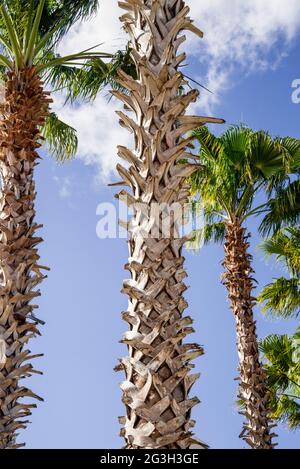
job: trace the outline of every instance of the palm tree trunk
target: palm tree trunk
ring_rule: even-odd
[[[178,160],[192,156],[185,150],[193,138],[182,138],[187,131],[209,122],[223,122],[223,120],[203,117],[188,117],[184,115],[188,105],[197,99],[198,92],[193,90],[186,94],[180,94],[183,78],[177,67],[185,60],[185,54],[177,54],[177,50],[184,40],[179,34],[182,30],[189,29],[201,37],[202,33],[194,27],[188,15],[189,9],[182,0],[126,0],[118,3],[127,12],[121,19],[131,39],[132,57],[137,67],[138,77],[136,81],[121,71],[119,75],[119,83],[127,89],[129,93],[113,92],[136,116],[135,120],[120,112],[121,124],[134,133],[135,141],[135,151],[119,146],[119,156],[129,162],[129,167],[117,166],[123,184],[131,187],[133,195],[123,190],[118,197],[127,202],[134,212],[133,220],[127,226],[129,233],[129,261],[125,268],[131,273],[131,279],[124,282],[123,292],[129,296],[129,307],[122,317],[129,325],[129,331],[125,334],[122,342],[128,345],[129,356],[121,360],[117,370],[125,370],[126,380],[121,386],[127,415],[119,420],[124,426],[121,431],[128,449],[147,448],[151,449],[205,447],[206,445],[195,439],[191,430],[194,424],[191,418],[191,410],[199,401],[197,397],[189,398],[189,391],[199,375],[190,373],[192,360],[203,354],[203,349],[196,344],[184,344],[183,339],[193,332],[192,319],[182,315],[187,306],[182,294],[187,288],[183,281],[186,276],[182,249],[185,239],[177,237],[176,215],[171,221],[170,235],[161,232],[162,215],[156,221],[153,212],[164,203],[169,207],[174,203],[185,204],[187,197],[186,178],[194,172],[195,166],[189,163],[179,165]]]
[[[35,287],[45,278],[41,271],[46,268],[39,265],[39,257],[36,246],[43,240],[34,234],[40,226],[34,222],[35,212],[34,204],[35,200],[34,168],[37,163],[38,155],[36,150],[39,146],[40,135],[39,126],[43,125],[47,113],[50,100],[44,92],[42,84],[33,67],[19,72],[9,74],[5,84],[4,102],[1,107],[0,136],[0,163],[2,183],[0,198],[0,341],[2,345],[0,368],[0,449],[17,448],[21,446],[15,442],[18,430],[26,427],[27,421],[22,420],[31,414],[31,409],[36,405],[24,403],[23,397],[41,399],[26,387],[20,384],[19,380],[36,372],[27,361],[38,356],[30,356],[30,351],[25,348],[29,340],[39,334],[33,312],[36,307],[30,302],[40,295]]]
[[[248,252],[249,245],[248,240],[250,236],[242,226],[239,220],[226,223],[225,259],[223,264],[226,269],[223,279],[228,291],[228,295],[236,323],[240,378],[239,397],[244,405],[242,413],[246,420],[243,426],[243,430],[240,436],[254,449],[273,449],[275,445],[272,441],[273,436],[278,436],[270,431],[273,426],[267,410],[268,394],[266,386],[266,377],[259,359],[259,353],[256,329],[256,323],[254,319],[253,310],[256,301],[253,295],[253,280],[252,275],[254,271],[251,265],[252,257]]]

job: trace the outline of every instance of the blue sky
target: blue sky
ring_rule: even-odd
[[[27,448],[119,448],[123,443],[118,436],[119,428],[117,417],[124,413],[119,386],[123,375],[112,372],[118,358],[126,355],[126,348],[118,342],[126,328],[120,317],[120,312],[126,309],[127,298],[119,293],[127,274],[122,267],[126,262],[127,248],[125,239],[101,240],[96,237],[96,208],[100,202],[113,202],[115,190],[107,187],[107,182],[117,179],[112,171],[116,161],[116,144],[130,142],[125,130],[119,129],[114,111],[117,105],[113,100],[108,104],[105,93],[92,104],[83,104],[76,108],[67,107],[61,111],[62,117],[78,128],[80,142],[78,159],[63,166],[56,163],[44,149],[43,160],[37,170],[37,221],[43,223],[41,253],[42,263],[51,267],[49,277],[42,286],[39,316],[46,320],[42,336],[32,343],[31,351],[46,353],[36,366],[44,372],[44,376],[31,377],[30,387],[46,399],[33,413],[32,423],[20,438],[27,441]],[[216,93],[212,96],[205,92],[194,110],[201,114],[208,112],[225,119],[230,124],[242,121],[255,129],[263,128],[275,135],[299,137],[300,106],[291,102],[291,82],[300,76],[299,64],[300,44],[300,3],[293,0],[265,2],[261,0],[238,2],[234,0],[190,0],[192,11],[198,25],[207,33],[207,40],[199,43],[189,38],[186,48],[191,52],[187,74],[200,80]],[[238,437],[242,425],[235,405],[237,366],[234,321],[226,300],[226,293],[219,281],[223,254],[221,246],[205,247],[199,254],[186,253],[186,265],[189,275],[187,298],[190,306],[188,312],[195,320],[195,340],[205,347],[206,355],[196,361],[202,377],[192,390],[202,401],[192,415],[197,420],[196,435],[214,448],[241,448],[245,445]],[[103,49],[120,47],[125,43],[117,21],[120,11],[105,0],[99,14],[90,24],[74,27],[62,46],[65,52],[104,40]],[[252,233],[252,250],[257,279],[261,287],[280,272],[271,262],[267,265],[256,247],[259,240],[256,233],[257,222],[251,221],[248,226]],[[259,337],[275,332],[292,332],[296,326],[296,321],[268,321],[256,309]],[[290,432],[283,426],[279,426],[279,448],[299,448],[299,435]],[[61,108],[62,99],[57,97],[55,107]]]

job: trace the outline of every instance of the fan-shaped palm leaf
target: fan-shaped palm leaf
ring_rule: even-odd
[[[286,335],[271,335],[260,342],[260,349],[265,359],[265,369],[267,373],[268,381],[268,386],[270,393],[269,405],[274,418],[289,424],[290,428],[295,429],[300,427],[300,362],[299,358],[300,354],[300,328],[291,338]]]
[[[259,303],[264,303],[263,312],[268,312],[275,316],[290,317],[299,315],[300,311],[300,280],[297,278],[288,279],[281,277],[275,280],[264,288],[258,297]]]
[[[68,125],[62,121],[58,118],[57,114],[52,112],[48,117],[42,130],[42,135],[46,140],[49,146],[50,152],[55,156],[58,161],[62,161],[73,158],[76,154],[78,146],[78,141],[76,129]]]
[[[265,208],[266,214],[261,222],[259,229],[260,233],[265,236],[277,231],[282,227],[286,226],[299,224],[300,220],[300,180],[298,179],[291,182],[285,187],[280,187],[277,189],[273,189],[275,195],[267,201]]]

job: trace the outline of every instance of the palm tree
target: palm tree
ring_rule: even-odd
[[[58,62],[54,66],[46,68],[43,73],[43,79],[45,83],[50,85],[53,91],[63,91],[67,101],[75,101],[79,99],[93,100],[106,86],[117,87],[116,79],[117,69],[121,68],[131,75],[135,76],[132,62],[129,56],[129,48],[119,50],[114,54],[92,54],[90,60],[83,61],[80,65],[78,61]],[[44,7],[38,29],[39,34],[42,38],[49,31],[53,31],[53,44],[58,46],[60,40],[68,31],[70,27],[80,19],[85,19],[96,13],[99,6],[99,0],[62,0],[58,2],[51,0],[45,0]],[[71,159],[76,154],[78,143],[76,130],[60,120],[55,112],[49,112],[46,118],[45,123],[41,131],[43,136],[46,140],[50,151],[59,160]],[[21,36],[30,18],[31,13],[40,4],[39,0],[5,0],[15,25]],[[6,37],[6,25],[0,14],[0,35]],[[6,66],[0,63],[0,76],[5,80]],[[58,54],[54,54],[54,50],[51,46],[48,50],[49,58],[59,58]],[[102,58],[110,58],[108,62]]]
[[[194,438],[191,429],[194,423],[191,419],[191,410],[199,401],[197,397],[189,398],[189,391],[199,375],[189,373],[193,366],[190,362],[204,352],[197,344],[184,343],[183,339],[193,331],[191,318],[182,315],[187,305],[183,297],[186,287],[184,283],[185,273],[182,249],[185,239],[176,236],[176,216],[170,222],[170,235],[164,237],[161,226],[162,216],[154,217],[155,209],[163,205],[169,207],[176,203],[183,204],[187,199],[186,179],[198,166],[190,163],[192,155],[186,150],[194,138],[182,136],[196,126],[209,122],[222,123],[221,119],[184,115],[188,105],[197,99],[198,93],[195,89],[186,93],[181,89],[184,81],[178,67],[185,59],[185,53],[178,54],[177,49],[185,40],[179,33],[186,29],[203,36],[188,17],[189,9],[182,0],[163,0],[158,1],[140,0],[118,2],[126,12],[121,19],[130,38],[131,55],[137,70],[136,81],[123,71],[119,71],[119,83],[127,92],[117,90],[113,92],[135,115],[135,120],[119,111],[121,125],[133,132],[135,139],[135,151],[122,147],[118,147],[119,156],[130,164],[125,167],[118,164],[117,169],[122,179],[121,184],[131,188],[132,194],[122,190],[118,196],[130,205],[134,213],[133,218],[127,226],[129,234],[129,260],[126,268],[131,274],[131,279],[124,282],[123,292],[129,296],[128,310],[123,314],[123,318],[129,325],[129,331],[125,333],[122,342],[128,346],[129,355],[121,360],[117,370],[124,370],[126,377],[121,386],[127,416],[119,418],[123,426],[121,433],[128,449],[148,448],[152,449],[206,447]],[[179,161],[184,158],[187,162],[182,166]]]
[[[271,193],[280,183],[282,187],[286,178],[286,166],[293,167],[300,148],[300,143],[291,139],[273,139],[265,132],[254,132],[243,126],[230,128],[219,137],[215,137],[207,128],[197,129],[194,133],[201,145],[199,154],[200,162],[205,166],[191,177],[192,195],[204,210],[205,226],[195,233],[194,245],[203,242],[223,242],[225,252],[223,282],[226,286],[231,307],[236,322],[237,342],[240,378],[239,397],[243,403],[242,413],[245,419],[241,436],[253,449],[271,449],[275,446],[271,439],[276,435],[271,432],[272,425],[267,410],[268,395],[265,374],[260,362],[255,321],[253,315],[253,309],[256,301],[253,295],[254,283],[252,263],[252,256],[248,253],[250,234],[244,225],[248,217],[262,213],[271,209],[266,202],[255,208],[255,196],[263,187]],[[267,212],[262,224],[267,226]]]
[[[266,361],[265,365],[268,381],[268,387],[270,391],[270,406],[273,418],[283,422],[287,421],[291,429],[300,428],[300,328],[290,337],[286,335],[271,335],[261,341],[260,347]],[[257,300],[264,304],[263,312],[269,312],[272,316],[288,318],[300,316],[300,227],[289,227],[278,231],[269,239],[262,244],[262,248],[267,256],[276,256],[277,261],[283,264],[289,274],[289,278],[283,277],[275,279],[263,289]]]
[[[3,102],[1,102],[0,135],[0,167],[2,182],[0,201],[1,210],[0,217],[0,449],[16,448],[24,445],[16,444],[16,436],[20,428],[25,428],[28,421],[23,419],[30,415],[31,409],[36,405],[26,403],[23,398],[40,398],[25,386],[20,384],[20,380],[37,372],[28,361],[34,358],[26,348],[28,341],[39,333],[37,325],[40,322],[33,313],[37,306],[31,302],[41,294],[36,288],[45,277],[44,271],[48,269],[40,264],[37,246],[43,240],[35,234],[40,227],[35,221],[35,195],[34,170],[39,158],[37,151],[41,144],[43,127],[54,144],[57,140],[52,132],[58,129],[57,124],[70,137],[69,129],[48,111],[51,100],[50,93],[45,91],[42,77],[47,78],[50,72],[57,67],[79,64],[110,55],[97,53],[90,50],[63,57],[58,56],[55,51],[60,34],[67,29],[70,22],[62,12],[58,22],[53,17],[47,29],[47,19],[43,15],[44,11],[55,14],[50,8],[55,2],[45,2],[45,0],[26,2],[10,0],[0,5],[1,25],[0,41],[2,45],[0,60],[4,82]],[[89,11],[88,5],[96,2],[77,1],[75,5],[86,4],[84,10],[72,10],[71,15],[73,19]],[[71,138],[63,150],[73,154],[76,143],[71,128]],[[58,143],[63,142],[60,135]],[[49,8],[44,10],[45,3]]]

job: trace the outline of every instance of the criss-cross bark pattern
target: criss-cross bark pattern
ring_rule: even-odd
[[[41,138],[39,129],[43,124],[47,115],[50,99],[43,89],[43,85],[33,67],[21,71],[9,74],[5,83],[4,100],[1,107],[0,130],[0,164],[1,174],[0,213],[0,343],[1,347],[0,368],[0,449],[14,449],[20,447],[16,440],[18,430],[26,427],[28,421],[23,419],[30,415],[35,404],[25,402],[22,398],[40,398],[25,386],[20,384],[20,380],[37,372],[28,361],[41,355],[31,356],[26,347],[27,342],[39,333],[33,310],[37,307],[30,302],[40,295],[36,287],[45,277],[42,271],[47,268],[40,265],[37,245],[43,240],[34,233],[42,226],[34,223],[35,211],[34,205],[35,199],[34,169],[38,158],[37,150]]]
[[[127,110],[133,111],[135,120],[119,111],[120,123],[135,134],[135,151],[119,146],[119,156],[129,163],[128,167],[116,166],[124,184],[132,188],[132,193],[122,190],[118,197],[127,202],[134,212],[133,220],[126,226],[129,232],[129,261],[126,267],[131,274],[131,279],[124,282],[123,292],[129,296],[129,308],[122,316],[131,329],[125,334],[122,342],[128,345],[129,356],[121,360],[117,370],[125,370],[126,379],[121,386],[127,415],[119,420],[124,426],[121,431],[128,449],[149,448],[206,448],[205,444],[196,439],[191,431],[194,422],[191,418],[191,410],[199,401],[197,397],[189,398],[189,392],[199,375],[190,371],[194,366],[190,361],[203,354],[202,348],[195,343],[184,343],[183,339],[193,331],[191,317],[182,315],[187,305],[183,297],[186,287],[184,280],[186,276],[182,249],[185,239],[177,238],[176,215],[171,222],[170,236],[161,235],[161,217],[151,217],[151,208],[157,204],[183,204],[187,201],[188,190],[185,181],[198,166],[189,163],[191,154],[186,151],[187,146],[191,145],[192,139],[183,135],[194,128],[209,122],[220,123],[224,120],[204,117],[184,116],[188,105],[198,98],[198,90],[182,93],[183,77],[178,68],[185,58],[185,53],[178,54],[178,48],[186,38],[179,33],[186,29],[203,36],[188,17],[189,9],[182,0],[127,0],[118,3],[127,12],[121,19],[131,39],[132,57],[137,67],[138,79],[134,80],[123,72],[119,72],[119,84],[128,89],[128,94],[117,91],[113,94],[123,101]],[[188,159],[187,164],[180,164],[179,159]],[[138,204],[144,204],[149,210],[142,210]]]
[[[256,300],[253,296],[254,280],[252,276],[254,271],[251,265],[253,257],[248,253],[250,235],[238,220],[226,223],[225,259],[223,264],[226,270],[223,276],[223,281],[226,286],[231,307],[235,318],[236,324],[240,379],[239,392],[239,398],[243,403],[243,409],[241,413],[245,418],[242,432],[240,436],[254,449],[273,449],[276,444],[272,442],[273,437],[278,436],[270,430],[275,426],[271,421],[267,410],[268,394],[266,386],[266,377],[260,362],[256,328],[256,323],[254,319],[253,310]]]

